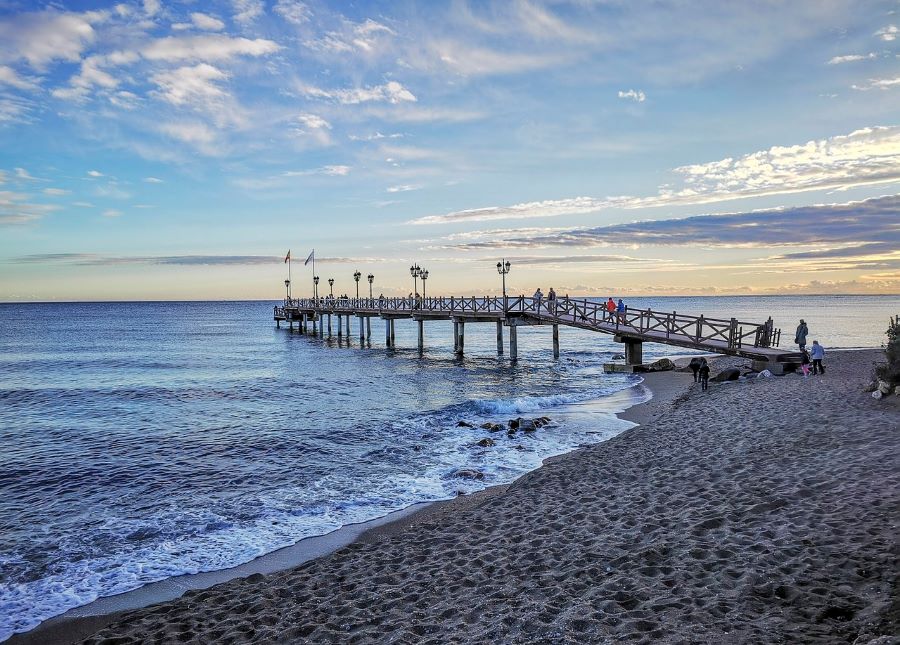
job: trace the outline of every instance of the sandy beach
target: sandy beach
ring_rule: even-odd
[[[622,415],[642,424],[606,442],[553,459],[510,485],[439,505],[368,532],[347,547],[288,571],[237,580],[138,610],[16,637],[11,642],[74,642],[87,635],[87,643],[251,642],[546,643],[640,641],[735,643],[819,642],[888,643],[898,631],[897,538],[900,515],[900,411],[897,400],[875,401],[863,389],[879,351],[831,352],[826,376],[767,378],[713,385],[703,394],[685,372],[648,375],[655,399]]]

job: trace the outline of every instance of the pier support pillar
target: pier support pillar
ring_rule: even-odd
[[[363,320],[363,316],[358,316],[359,320],[359,335],[360,345],[362,346],[365,340],[365,329]]]
[[[558,359],[560,354],[559,331],[559,324],[552,324],[553,348],[553,355],[554,359]]]
[[[328,336],[331,337],[332,333],[332,315],[327,313],[327,317],[328,321],[327,322]]]
[[[293,332],[293,319],[289,320],[289,331],[292,332]]]
[[[625,347],[625,361],[627,365],[639,365],[643,363],[642,354],[642,343],[640,340],[626,339],[624,340]]]
[[[366,337],[367,339],[371,339],[371,319],[370,317],[366,317]]]
[[[280,328],[280,320],[277,320],[276,318],[276,326],[279,330]]]
[[[503,328],[502,321],[498,320],[496,323],[497,355],[503,355]]]
[[[463,356],[464,352],[465,323],[464,321],[460,320],[458,324],[458,332],[457,345],[456,352],[458,356]]]
[[[417,320],[418,330],[418,349],[421,354],[424,350],[424,320]]]
[[[390,337],[391,347],[395,347],[395,323],[394,319],[390,319]]]
[[[341,314],[337,314],[337,334],[339,338],[342,337],[342,318]]]
[[[348,342],[351,336],[351,318],[350,314],[348,314],[344,317],[346,317],[346,336],[348,340]]]
[[[509,328],[509,334],[510,356],[511,361],[517,361],[518,348],[517,341],[517,326],[511,325]]]
[[[301,315],[301,320],[299,326],[299,330],[301,334],[305,334],[306,330],[306,315],[305,313]]]
[[[391,348],[391,319],[385,319],[385,341],[386,347]]]
[[[458,321],[453,321],[453,329],[454,349],[454,353],[458,353],[459,333],[459,325]]]

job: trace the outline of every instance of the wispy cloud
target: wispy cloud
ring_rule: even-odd
[[[644,102],[646,99],[646,94],[641,90],[630,89],[626,91],[618,91],[618,98],[623,99],[628,99],[637,102]]]
[[[499,207],[491,206],[422,217],[410,222],[416,224],[443,224],[464,221],[484,221],[549,217],[589,213],[611,208],[632,209],[677,205],[697,205],[757,196],[784,194],[817,190],[842,189],[858,186],[900,181],[900,126],[864,128],[848,134],[791,146],[777,146],[740,157],[679,167],[673,170],[682,184],[677,188],[662,186],[656,196],[646,197],[625,196],[600,198],[580,197],[530,202]]]
[[[312,86],[301,86],[300,90],[308,97],[320,99],[330,99],[346,105],[351,105],[369,102],[384,102],[395,104],[406,102],[417,102],[417,97],[400,83],[396,81],[390,81],[385,84],[358,88],[327,90]]]
[[[410,192],[411,191],[419,190],[423,187],[420,185],[394,185],[396,186],[391,186],[386,189],[387,193],[391,193]]]
[[[866,54],[856,54],[837,56],[833,57],[828,61],[827,65],[835,65],[858,61],[875,59],[877,55],[873,52]]]
[[[449,246],[459,250],[512,249],[534,249],[560,247],[661,246],[686,246],[716,248],[754,248],[788,246],[814,246],[821,248],[854,247],[871,250],[870,244],[891,245],[900,250],[900,220],[896,217],[900,208],[900,194],[865,201],[715,215],[701,215],[678,219],[651,220],[597,227],[578,228],[554,233],[465,242]]]
[[[23,224],[35,221],[52,212],[59,210],[60,206],[54,205],[37,203],[33,202],[28,194],[10,191],[0,191],[0,225],[8,225]]]
[[[861,91],[878,90],[888,90],[900,87],[900,76],[891,78],[869,79],[867,83],[863,84],[857,84],[851,85],[852,89]]]

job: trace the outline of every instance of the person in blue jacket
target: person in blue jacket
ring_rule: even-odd
[[[811,354],[813,368],[812,369],[814,376],[820,373],[824,375],[825,369],[823,362],[825,355],[824,347],[815,340],[814,339],[811,349]]]

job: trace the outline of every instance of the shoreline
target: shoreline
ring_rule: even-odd
[[[401,533],[410,527],[479,505],[504,492],[517,481],[536,471],[529,471],[510,483],[491,486],[471,494],[445,500],[419,502],[377,518],[345,525],[326,534],[308,537],[234,567],[167,578],[120,594],[100,598],[44,621],[29,631],[17,633],[2,643],[10,645],[69,645],[79,642],[112,622],[126,612],[177,599],[189,591],[203,590],[238,579],[287,571],[356,543],[364,544]],[[641,374],[642,381],[622,391],[640,388],[648,389],[652,396],[615,413],[618,418],[640,425],[645,425],[665,413],[675,399],[686,392],[691,382],[689,373],[668,371]],[[538,470],[578,452],[584,448],[577,449],[544,459]],[[715,362],[729,357],[714,357]]]

